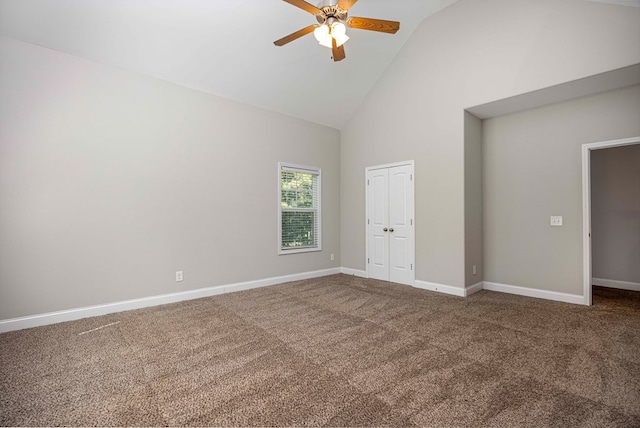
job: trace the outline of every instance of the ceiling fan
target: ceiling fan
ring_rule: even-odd
[[[275,46],[282,46],[312,32],[321,45],[332,49],[333,60],[337,62],[345,59],[344,44],[349,38],[346,34],[346,27],[350,28],[382,32],[391,34],[395,34],[400,28],[400,22],[358,17],[348,17],[348,11],[358,0],[323,0],[317,7],[303,0],[283,0],[286,2],[316,16],[318,24],[313,24],[286,36],[274,42]]]

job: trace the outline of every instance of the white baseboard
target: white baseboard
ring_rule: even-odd
[[[368,275],[366,271],[359,270],[348,268],[343,267],[341,268],[340,269],[341,273],[349,275],[351,275],[363,278],[368,278]]]
[[[364,271],[342,267],[282,276],[252,281],[217,286],[181,292],[79,308],[4,320],[0,320],[0,333],[103,315],[125,311],[195,299],[279,284],[289,282],[320,277],[341,273],[366,278],[368,274]],[[479,282],[471,286],[462,288],[419,280],[415,280],[414,287],[427,290],[463,297],[473,294],[483,289],[493,291],[576,304],[585,304],[583,296],[489,282]],[[594,285],[598,285],[640,291],[640,284],[630,282],[598,279],[594,278]]]
[[[470,286],[462,288],[441,284],[418,280],[415,280],[414,287],[428,290],[457,296],[462,297],[466,297],[471,295],[483,289],[483,282],[479,282]]]
[[[341,273],[341,267],[323,270],[301,273],[270,278],[192,290],[123,301],[105,304],[66,310],[23,317],[4,320],[0,320],[0,333],[47,325],[57,323],[137,309],[212,296],[295,281],[337,274]]]
[[[585,304],[584,296],[565,293],[550,291],[529,288],[511,285],[490,282],[484,281],[482,287],[486,290],[514,294],[524,296],[544,299],[575,304]]]
[[[615,280],[596,278],[592,278],[592,285],[614,288],[633,291],[640,291],[640,283],[625,281]]]
[[[465,297],[465,289],[436,283],[426,282],[428,281],[415,280],[414,287],[427,290],[453,295],[461,297]]]
[[[484,284],[482,281],[465,288],[465,297],[476,293],[484,289]]]

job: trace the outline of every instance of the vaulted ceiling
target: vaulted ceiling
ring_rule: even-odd
[[[316,22],[313,16],[280,0],[0,0],[0,35],[155,77],[220,96],[340,129],[364,98],[412,33],[425,18],[453,4],[459,0],[359,0],[351,10],[349,15],[400,21],[400,31],[395,35],[351,29],[347,33],[351,38],[345,45],[347,59],[340,62],[332,62],[330,49],[320,46],[310,34],[283,47],[274,46],[273,41]],[[595,0],[631,6],[640,6],[640,0]]]

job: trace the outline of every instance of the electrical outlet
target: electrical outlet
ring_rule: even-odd
[[[183,281],[183,271],[176,271],[176,281],[178,282]]]
[[[335,259],[335,255],[332,253],[331,252],[330,259],[332,261],[336,260]]]
[[[473,275],[476,275],[477,273],[477,266],[475,265],[473,265],[472,270]]]

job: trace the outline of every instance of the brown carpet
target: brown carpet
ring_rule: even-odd
[[[0,421],[1,425],[207,426],[483,426],[640,427],[640,299],[637,293],[595,288],[592,308],[484,291],[464,299],[377,281],[337,275],[248,291],[8,333],[0,335]]]

